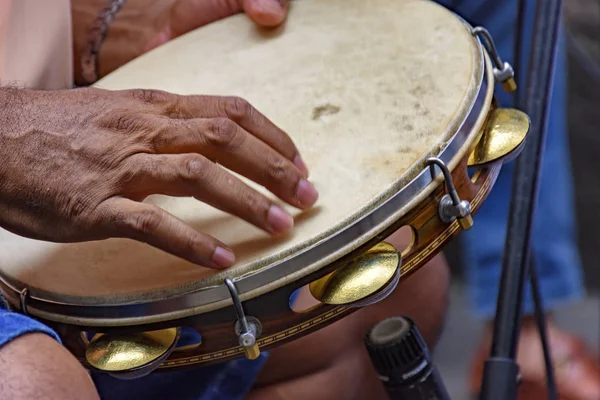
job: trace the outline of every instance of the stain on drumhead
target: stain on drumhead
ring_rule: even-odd
[[[336,114],[340,112],[341,108],[340,106],[334,105],[327,103],[327,104],[316,106],[313,110],[312,116],[312,120],[316,121],[324,119],[328,117]]]

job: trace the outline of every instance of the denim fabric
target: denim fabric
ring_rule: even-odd
[[[564,38],[561,38],[558,55],[545,151],[543,160],[538,207],[535,216],[532,239],[532,257],[538,269],[543,300],[547,310],[564,303],[582,298],[584,294],[580,261],[577,247],[573,197],[573,184],[571,176],[566,117],[567,85],[567,70]],[[475,314],[483,318],[491,318],[495,314],[508,215],[514,163],[510,163],[504,167],[492,192],[475,218],[475,226],[469,231],[461,234],[460,240],[463,250],[468,285],[470,305]],[[513,62],[514,34],[517,17],[517,2],[513,0],[460,0],[439,2],[453,9],[472,23],[485,26],[493,36],[500,53],[505,60]],[[521,90],[525,87],[526,72],[519,76],[519,71],[526,71],[532,34],[535,1],[525,0],[527,9],[521,69],[514,65]],[[524,310],[528,315],[533,312],[533,301],[528,287],[524,301]],[[502,105],[513,106],[512,97],[498,89],[497,94]]]
[[[239,359],[215,366],[192,368],[182,371],[162,372],[156,373],[134,380],[120,380],[105,374],[91,373],[102,400],[131,400],[135,399],[186,400],[242,400],[247,394],[253,385],[259,372],[267,360],[268,354],[264,353],[256,360]]]
[[[60,343],[60,340],[54,331],[42,324],[26,316],[6,310],[6,304],[0,295],[0,348],[11,341],[26,334],[33,333],[41,333],[49,335]]]

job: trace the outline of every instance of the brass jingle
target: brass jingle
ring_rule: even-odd
[[[491,111],[489,118],[485,126],[480,140],[470,155],[468,161],[468,167],[481,166],[501,160],[505,162],[509,161],[518,155],[522,149],[527,135],[530,128],[530,119],[526,114],[519,110],[507,108],[498,108]]]
[[[146,375],[158,367],[169,355],[173,351],[180,335],[180,327],[174,327],[161,330],[128,334],[97,334],[89,343],[86,350],[86,360],[92,367],[121,379],[132,379]]]
[[[385,242],[378,244],[356,258],[343,264],[333,272],[309,284],[310,291],[314,298],[324,304],[337,305],[347,305],[358,302],[371,296],[387,286],[395,275],[401,264],[401,256],[394,246]]]
[[[377,292],[367,297],[352,303],[347,304],[344,306],[356,308],[364,307],[375,304],[387,298],[396,288],[400,280],[401,276],[401,270],[400,266],[399,266],[390,281],[383,287]]]

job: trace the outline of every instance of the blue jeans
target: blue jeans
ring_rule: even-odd
[[[119,380],[104,374],[92,373],[92,377],[103,400],[158,399],[197,400],[242,400],[250,390],[268,357],[267,353],[262,353],[258,360],[239,359],[216,366],[191,368],[187,370],[155,373],[135,380]]]
[[[60,342],[59,338],[55,332],[46,326],[32,319],[17,313],[10,312],[7,310],[7,306],[3,298],[0,295],[0,348],[15,339],[23,335],[31,333],[41,333],[46,334]]]
[[[538,207],[536,211],[532,235],[532,257],[538,270],[542,296],[546,310],[561,304],[582,298],[584,294],[580,261],[577,246],[573,198],[573,184],[571,175],[568,145],[566,105],[567,97],[567,72],[564,36],[559,47],[545,152],[542,167]],[[502,263],[514,165],[510,163],[503,167],[495,187],[475,218],[475,225],[470,231],[463,233],[459,239],[462,247],[471,308],[479,317],[488,319],[494,317]],[[439,2],[455,10],[471,23],[485,26],[493,36],[501,56],[509,62],[513,62],[514,37],[517,14],[516,0],[460,0]],[[525,88],[526,72],[519,75],[519,71],[526,71],[533,24],[534,1],[525,0],[527,5],[526,22],[523,34],[523,64],[519,67],[514,65],[520,87]],[[500,90],[496,93],[501,104],[505,106],[513,106],[513,98]],[[528,314],[533,313],[533,301],[528,287],[524,301],[524,311]]]

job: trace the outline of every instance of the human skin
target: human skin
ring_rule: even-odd
[[[206,96],[179,96],[161,91],[145,90],[110,91],[94,88],[75,89],[59,91],[35,91],[0,88],[1,119],[0,140],[0,226],[17,234],[40,240],[63,242],[99,240],[114,237],[128,238],[144,242],[194,263],[213,268],[230,267],[236,258],[227,245],[196,229],[156,206],[142,202],[152,194],[193,197],[212,206],[239,217],[275,236],[293,228],[293,219],[287,212],[221,167],[217,163],[265,187],[287,203],[300,209],[309,209],[317,200],[318,194],[307,178],[307,171],[296,147],[288,136],[248,103],[238,98]]]
[[[99,75],[103,76],[148,51],[190,31],[227,17],[243,12],[259,27],[268,29],[278,26],[284,22],[288,8],[288,0],[168,0],[149,2],[145,0],[127,0],[111,22],[98,56]],[[81,54],[87,50],[89,31],[99,13],[107,4],[107,0],[71,0],[73,33],[74,67],[75,80],[79,85],[84,83],[81,73]]]

